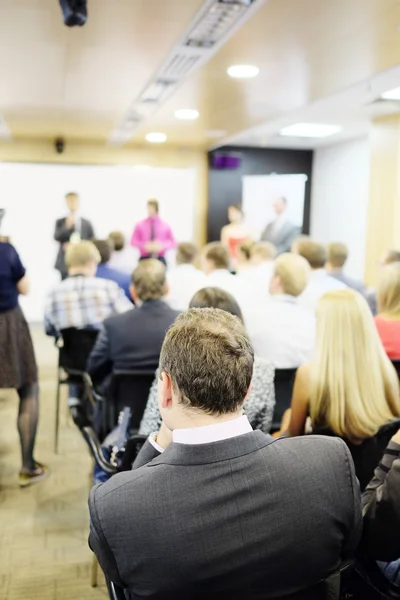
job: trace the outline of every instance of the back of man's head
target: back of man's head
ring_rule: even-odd
[[[93,243],[97,249],[100,255],[100,264],[106,264],[110,261],[112,252],[112,245],[110,241],[108,240],[94,239]]]
[[[307,285],[310,271],[310,267],[306,259],[299,255],[291,253],[283,253],[275,260],[274,271],[271,281],[270,290],[272,294],[281,293],[297,297],[303,292]]]
[[[68,246],[65,257],[65,261],[68,271],[79,272],[77,271],[89,272],[94,274],[97,266],[100,262],[101,258],[98,250],[92,242],[88,241],[83,241],[79,243],[73,243]]]
[[[334,269],[342,269],[347,261],[348,255],[348,249],[346,245],[342,243],[338,242],[334,242],[327,245],[327,262],[330,267]]]
[[[188,242],[183,242],[178,245],[176,255],[176,262],[178,265],[187,264],[194,264],[198,255],[198,250],[196,246],[192,243]]]
[[[277,252],[276,247],[270,242],[256,242],[252,248],[251,256],[253,264],[259,264],[265,262],[271,261],[275,259]]]
[[[317,242],[306,236],[300,236],[293,244],[293,248],[297,254],[304,257],[308,262],[312,269],[324,268],[326,261],[326,257],[327,255],[325,247],[321,244]]]
[[[203,250],[202,254],[203,264],[203,268],[206,272],[210,272],[217,269],[229,269],[230,260],[228,250],[221,243],[217,242],[213,242],[206,245]]]
[[[171,380],[173,390],[184,409],[195,409],[204,413],[217,416],[237,412],[243,404],[252,379],[254,355],[250,340],[240,319],[222,310],[210,308],[192,309],[180,315],[167,332],[163,345],[160,358],[160,373],[166,372]]]
[[[125,238],[124,234],[120,231],[113,231],[109,234],[108,238],[112,244],[113,246],[114,251],[118,252],[122,251],[125,245]]]
[[[132,277],[132,283],[133,287],[131,293],[135,301],[138,299],[142,301],[155,300],[162,298],[166,292],[166,269],[162,262],[156,259],[148,259],[141,261],[134,271]]]

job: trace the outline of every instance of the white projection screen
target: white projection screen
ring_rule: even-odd
[[[305,194],[305,187],[308,177],[304,174],[274,175],[259,175],[243,176],[242,181],[242,188],[243,192],[242,201],[242,205],[246,222],[253,233],[255,239],[258,239],[268,223],[272,221],[276,218],[273,208],[274,201],[277,197],[282,196],[286,198],[288,205],[287,213],[288,219],[298,226],[302,228],[303,221]]]
[[[32,290],[29,296],[20,299],[27,319],[31,322],[42,321],[45,295],[59,278],[58,273],[53,269],[58,246],[53,239],[55,220],[66,215],[65,192],[77,191],[81,198],[81,214],[92,221],[97,237],[106,237],[111,230],[122,230],[129,239],[136,221],[146,217],[146,200],[152,196],[159,200],[161,217],[169,222],[178,241],[192,241],[194,234],[196,177],[196,169],[184,169],[118,166],[84,166],[17,163],[0,163],[0,206],[7,210],[2,226],[2,235],[8,235],[20,254],[31,281]]]

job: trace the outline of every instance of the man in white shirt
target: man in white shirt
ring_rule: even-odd
[[[187,242],[178,244],[176,256],[176,267],[170,269],[167,273],[167,280],[169,291],[165,299],[166,302],[175,310],[183,311],[188,310],[190,301],[195,293],[207,285],[205,274],[194,266],[198,255],[198,249],[194,244]]]
[[[250,266],[242,271],[238,272],[238,276],[250,282],[256,289],[258,299],[266,299],[269,295],[269,288],[274,266],[274,261],[277,252],[275,246],[269,242],[258,242],[252,247],[251,252]]]
[[[158,401],[163,423],[158,433],[149,437],[130,471],[116,474],[108,482],[93,487],[90,493],[89,506],[91,521],[89,543],[108,578],[126,591],[126,597],[171,600],[239,600],[265,597],[298,600],[327,597],[326,590],[336,590],[337,570],[341,563],[352,559],[360,538],[362,523],[360,494],[349,450],[341,439],[321,436],[274,439],[258,430],[253,431],[242,409],[250,391],[254,356],[249,338],[241,321],[224,310],[205,308],[191,310],[180,315],[167,332],[161,352],[158,385]],[[324,581],[332,575],[331,585]]]
[[[324,245],[318,243],[306,236],[301,236],[293,242],[292,248],[292,252],[296,253],[305,258],[311,267],[311,271],[309,281],[307,286],[303,293],[299,296],[299,303],[304,307],[315,313],[319,299],[328,291],[346,289],[347,287],[344,283],[330,276],[325,269],[325,265],[327,257],[327,253]]]
[[[228,251],[220,242],[213,242],[204,247],[201,258],[201,267],[206,276],[206,287],[217,287],[226,291],[232,295],[238,303],[246,320],[249,313],[256,303],[256,292],[253,283],[229,272],[230,259]]]
[[[315,318],[313,314],[299,304],[298,297],[306,287],[309,277],[310,269],[305,259],[294,254],[284,253],[276,259],[274,269],[270,283],[270,290],[271,298],[250,314],[246,324],[256,355],[272,362],[277,369],[286,369],[295,368],[310,361],[315,343]]]

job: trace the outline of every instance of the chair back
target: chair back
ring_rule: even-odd
[[[134,370],[130,371],[113,371],[110,393],[110,397],[117,413],[125,407],[129,407],[131,411],[131,420],[130,427],[131,431],[137,431],[141,422],[148,398],[151,386],[154,380],[155,374],[154,370]]]
[[[395,369],[400,381],[400,359],[392,359],[391,361]]]
[[[96,341],[98,334],[98,330],[92,329],[88,329],[66,328],[61,331],[62,340],[62,344],[59,348],[59,366],[65,369],[67,372],[72,371],[84,372],[86,368],[86,363]]]
[[[273,417],[272,431],[280,429],[281,421],[284,413],[291,405],[292,394],[297,368],[292,368],[290,369],[276,369],[275,372],[274,384],[275,392],[275,405]]]

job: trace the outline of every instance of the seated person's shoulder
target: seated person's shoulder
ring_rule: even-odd
[[[345,442],[339,438],[335,437],[318,435],[305,435],[297,437],[278,438],[272,446],[276,452],[284,458],[288,455],[296,454],[301,463],[305,463],[315,468],[325,470],[327,463],[332,467],[348,462],[350,454]]]

